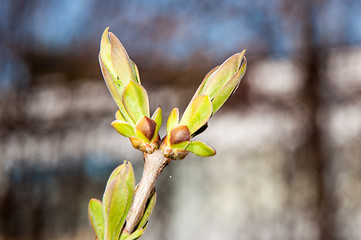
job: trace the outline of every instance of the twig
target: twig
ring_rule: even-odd
[[[166,165],[169,163],[170,159],[165,157],[161,150],[157,150],[151,154],[145,154],[144,161],[145,161],[144,166],[143,174],[141,180],[135,193],[132,205],[127,217],[125,229],[128,233],[132,233],[132,232],[139,222],[141,216],[145,209],[145,205],[155,185],[156,180],[159,175]]]

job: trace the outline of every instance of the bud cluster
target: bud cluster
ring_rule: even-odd
[[[224,63],[211,70],[205,77],[193,97],[180,120],[179,119],[179,110],[175,107],[168,117],[167,126],[167,135],[161,140],[158,132],[162,122],[162,112],[159,106],[150,118],[148,94],[141,84],[138,69],[136,65],[129,57],[125,49],[119,40],[113,33],[109,32],[107,27],[102,36],[99,57],[99,61],[106,84],[112,96],[118,107],[118,110],[115,115],[116,119],[110,124],[122,135],[129,138],[133,147],[145,153],[149,154],[160,148],[168,159],[183,159],[190,152],[200,156],[211,156],[216,153],[215,149],[205,143],[198,141],[191,141],[192,137],[196,136],[207,128],[207,123],[210,117],[215,114],[236,89],[245,73],[247,64],[245,56],[245,51],[235,54],[227,59]]]
[[[158,134],[159,129],[162,122],[162,115],[161,108],[158,108],[150,119],[149,102],[147,92],[141,84],[138,69],[135,63],[129,57],[125,49],[117,37],[113,33],[109,33],[107,27],[102,36],[99,57],[99,61],[104,79],[109,90],[114,100],[118,107],[118,110],[115,115],[116,120],[112,122],[112,126],[122,135],[129,138],[134,148],[138,149],[146,153],[150,153],[159,148],[160,142],[160,138]]]

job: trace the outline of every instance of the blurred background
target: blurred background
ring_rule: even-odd
[[[165,121],[171,109],[178,106],[182,113],[195,90],[207,72],[233,54],[247,48],[248,70],[238,90],[225,105],[210,121],[206,132],[197,137],[215,147],[218,155],[211,158],[202,158],[189,155],[185,160],[172,162],[161,175],[157,184],[158,201],[143,239],[189,239],[352,240],[360,239],[361,231],[361,1],[357,0],[198,0],[160,0],[111,0],[107,1],[91,0],[1,0],[0,5],[0,239],[95,239],[87,219],[87,204],[91,197],[101,198],[107,178],[113,169],[125,159],[132,161],[139,182],[143,165],[142,154],[132,148],[128,140],[122,137],[110,126],[116,106],[107,90],[101,75],[97,58],[101,34],[107,26],[118,36],[139,68],[142,81],[150,97],[151,111],[161,104]]]

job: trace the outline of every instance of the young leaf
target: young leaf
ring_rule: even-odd
[[[126,122],[125,118],[124,117],[120,111],[119,108],[115,113],[115,119],[118,120],[125,122]]]
[[[89,219],[92,227],[95,233],[98,240],[103,240],[104,238],[104,220],[102,206],[102,202],[96,199],[91,199],[89,203],[88,212]]]
[[[129,124],[129,123],[122,121],[118,120],[114,120],[111,124],[120,134],[126,137],[131,137],[135,136],[135,134],[134,127]]]
[[[126,240],[130,235],[128,232],[123,230],[123,232],[122,232],[120,237],[119,240]]]
[[[186,149],[194,154],[199,156],[204,157],[212,156],[216,154],[216,150],[210,146],[202,142],[198,141],[193,141],[192,140],[186,148]]]
[[[208,127],[208,123],[205,124],[195,132],[193,134],[192,132],[191,138],[192,138],[204,132]]]
[[[193,99],[189,104],[185,111],[179,124],[183,125],[187,125],[191,133],[191,134],[195,132],[205,124],[211,116],[212,114],[212,104],[210,99],[208,95],[202,95]]]
[[[202,82],[196,91],[192,99],[193,99],[198,96],[203,94],[204,89],[204,85],[205,86],[212,75],[219,67],[220,66],[217,66],[207,73]]]
[[[144,145],[144,141],[143,140],[136,137],[130,137],[129,139],[132,145],[135,149],[139,149],[142,145],[143,143]]]
[[[124,161],[124,163],[120,165],[112,171],[112,172],[107,181],[106,185],[106,189],[107,189],[110,183],[115,179],[122,170],[124,171],[124,169],[126,166],[127,161]]]
[[[170,147],[175,150],[178,149],[182,149],[182,150],[186,148],[190,142],[191,141],[185,141],[175,144],[171,145]]]
[[[110,76],[115,80],[117,79],[117,76],[113,67],[113,65],[111,61],[111,44],[109,38],[109,31],[108,33],[109,27],[107,27],[104,31],[101,38],[100,48],[99,59],[101,59],[104,64],[104,68],[106,68],[109,72]]]
[[[125,172],[121,170],[118,174],[107,186],[103,196],[103,210],[105,222],[105,235],[104,240],[117,240],[120,234],[120,232],[123,226],[125,221],[125,217],[122,217],[126,214],[125,212],[128,200],[128,191],[125,179]]]
[[[213,109],[213,114],[215,114],[225,102],[232,94],[237,89],[242,78],[245,72],[246,61],[245,59],[242,65],[241,69],[227,82],[214,98],[212,101]]]
[[[171,129],[177,125],[179,121],[179,112],[178,108],[174,108],[171,112],[168,118],[167,123],[167,128],[166,126],[167,135],[171,130]]]
[[[129,114],[135,123],[136,123],[144,116],[150,117],[149,116],[149,105],[148,96],[146,90],[139,84],[135,82],[131,81],[130,81],[126,87],[125,87],[122,98],[126,110]]]
[[[110,72],[104,64],[100,54],[99,56],[99,62],[104,79],[109,91],[123,116],[128,123],[134,124],[133,120],[130,117],[128,113],[127,113],[123,104],[120,90],[118,89],[116,84],[115,83],[116,75],[114,80],[114,78],[111,74]]]
[[[244,50],[243,52],[235,54],[228,58],[212,75],[204,87],[204,90],[202,94],[208,95],[212,100],[214,97],[228,80],[231,79],[234,74],[240,70],[240,68],[245,52]]]
[[[106,186],[106,187],[116,178],[121,171],[125,176],[125,180],[127,185],[128,191],[128,193],[132,193],[130,195],[131,199],[133,194],[135,182],[134,171],[132,166],[130,162],[126,160],[125,160],[123,164],[119,165],[116,169],[115,168],[108,179]]]
[[[135,179],[133,167],[129,161],[126,161],[126,168],[127,168],[125,180],[128,192],[127,197],[127,202],[125,210],[123,216],[120,221],[122,223],[126,222],[125,221],[131,206],[133,201],[134,190],[135,184]]]
[[[134,71],[136,75],[136,79],[137,83],[141,84],[140,79],[139,71],[137,66],[131,59],[131,61],[133,68]]]
[[[135,81],[137,81],[136,76],[133,69],[133,65],[124,47],[119,40],[114,34],[110,32],[109,35],[110,40],[111,44],[111,61],[118,77],[120,85],[123,90],[130,80]]]
[[[139,229],[135,231],[130,235],[130,236],[125,239],[126,240],[135,240],[141,237],[144,232],[144,231],[143,229]]]
[[[152,141],[156,138],[159,131],[159,129],[162,123],[162,111],[160,107],[159,106],[153,114],[151,118],[153,120],[156,122],[156,128],[155,133],[153,137]]]

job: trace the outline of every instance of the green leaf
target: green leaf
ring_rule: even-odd
[[[116,240],[119,238],[120,232],[123,226],[125,221],[121,219],[125,219],[124,215],[126,215],[125,212],[128,200],[128,190],[127,185],[125,179],[125,171],[120,171],[115,177],[107,186],[104,193],[103,198],[103,211],[105,222],[105,235],[104,240]]]
[[[123,230],[123,232],[122,232],[120,237],[119,240],[126,240],[130,235],[128,232]]]
[[[155,133],[153,138],[152,141],[156,138],[159,131],[160,127],[162,124],[162,111],[160,107],[159,106],[153,114],[151,118],[151,119],[155,121],[157,126],[156,127]]]
[[[120,173],[125,175],[125,180],[127,187],[128,192],[128,196],[127,207],[129,204],[130,206],[132,202],[134,189],[135,181],[134,171],[132,165],[129,161],[125,160],[123,164],[119,165],[116,169],[115,168],[108,179],[106,186],[108,186]],[[127,210],[126,213],[127,215]]]
[[[109,38],[109,31],[108,33],[109,27],[107,27],[104,31],[101,38],[100,48],[99,59],[101,59],[104,64],[104,66],[109,72],[109,73],[114,80],[117,79],[117,76],[113,67],[113,65],[111,61],[111,44]]]
[[[89,203],[88,210],[88,214],[91,225],[95,233],[98,240],[103,240],[104,238],[104,219],[103,215],[102,204],[100,200],[95,199],[91,199]]]
[[[112,45],[109,39],[109,31],[108,33],[109,28],[106,28],[102,35],[100,47],[99,58],[99,62],[104,79],[107,86],[114,100],[123,116],[128,123],[133,124],[134,123],[126,111],[122,101],[122,94],[125,85],[121,81],[118,77],[113,65],[112,58]]]
[[[237,72],[240,70],[241,65],[245,52],[244,50],[243,52],[235,54],[230,57],[212,74],[204,87],[204,90],[202,94],[204,94],[208,95],[212,99],[214,98],[216,94],[217,94],[227,81],[229,81],[235,74]]]
[[[122,114],[119,109],[115,112],[115,119],[118,120],[125,122],[127,122],[123,115]]]
[[[128,123],[123,121],[118,120],[114,120],[111,124],[120,134],[126,137],[131,137],[135,136],[135,134],[134,127]]]
[[[100,55],[99,56],[99,62],[104,79],[109,91],[123,116],[125,118],[127,122],[134,124],[133,120],[131,119],[129,115],[126,111],[122,101],[121,93],[117,87],[114,82],[114,78],[111,75],[109,71],[105,66],[102,59]]]
[[[205,124],[195,132],[191,135],[192,138],[204,132],[208,127],[208,123]]]
[[[135,123],[136,123],[144,116],[150,117],[149,116],[149,105],[148,96],[146,90],[139,84],[135,82],[131,81],[129,83],[124,90],[122,99],[126,110],[129,114]]]
[[[186,149],[194,154],[199,156],[204,157],[212,156],[216,154],[216,150],[210,146],[205,143],[198,141],[193,141],[189,143],[189,144],[186,148]]]
[[[140,222],[139,223],[137,227],[137,229],[144,229],[153,210],[156,203],[156,193],[154,188],[154,191],[149,198],[147,202],[145,210]]]
[[[245,58],[244,57],[244,61],[240,70],[227,82],[214,98],[212,101],[213,109],[213,114],[215,114],[225,102],[234,92],[238,87],[242,78],[244,75],[247,63]]]
[[[125,239],[126,240],[134,240],[140,238],[144,232],[144,231],[143,229],[139,229],[135,231],[130,235],[130,236]]]
[[[133,65],[124,47],[119,40],[114,34],[110,32],[109,35],[110,40],[111,44],[111,61],[118,78],[116,83],[120,85],[118,86],[123,90],[130,80],[135,81],[137,81],[135,73],[133,69]]]
[[[126,165],[126,176],[125,180],[127,187],[128,192],[127,197],[127,202],[124,214],[122,220],[121,218],[121,222],[125,222],[127,216],[133,201],[134,190],[135,186],[135,179],[133,167],[129,161],[125,161]]]
[[[133,124],[134,124],[133,120],[131,119],[129,115],[126,111],[122,101],[122,98],[114,82],[114,80],[109,72],[103,63],[101,58],[99,54],[99,62],[104,79],[109,91],[110,92],[122,115],[128,123]]]
[[[179,121],[179,112],[178,108],[174,108],[171,112],[168,118],[167,123],[167,129],[166,127],[167,135],[171,130],[171,129],[177,125]]]
[[[204,87],[207,83],[210,78],[210,76],[220,67],[218,66],[217,66],[207,73],[200,85],[196,91],[192,99],[193,99],[198,96],[203,94],[204,88]]]
[[[127,201],[123,216],[120,220],[120,225],[123,226],[133,201],[134,190],[135,182],[134,171],[132,166],[130,162],[125,160],[123,165],[122,163],[123,168],[119,168],[119,167],[115,170],[113,172],[109,179],[109,180],[114,176],[111,176],[117,172],[117,171],[121,172],[119,174],[125,173],[125,181],[127,189]],[[120,240],[125,239],[129,236],[129,233],[125,232],[123,232],[120,237]]]
[[[124,161],[124,163],[120,165],[112,171],[112,172],[107,181],[106,188],[108,187],[108,186],[122,170],[124,171],[125,166],[126,168],[126,162],[128,161]]]
[[[131,61],[133,68],[134,71],[136,75],[136,79],[137,83],[141,84],[140,79],[139,71],[137,66],[131,59]]]
[[[205,124],[211,116],[212,114],[212,104],[210,99],[209,96],[205,95],[201,95],[193,99],[189,104],[185,111],[179,124],[183,125],[187,125],[191,133],[191,134],[195,132]]]
[[[188,145],[190,142],[191,141],[184,141],[179,143],[171,145],[169,146],[173,149],[185,149]]]

